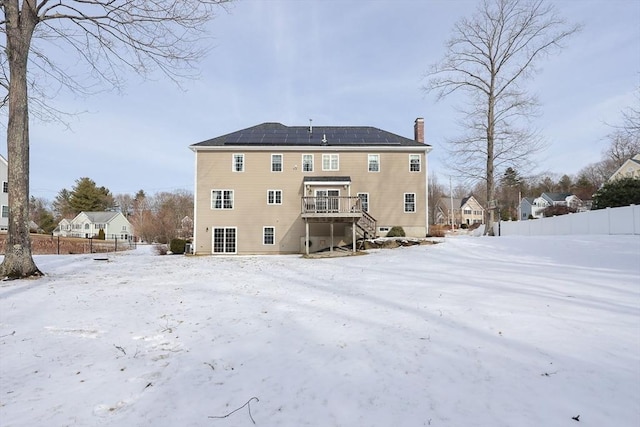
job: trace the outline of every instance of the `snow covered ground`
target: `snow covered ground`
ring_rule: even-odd
[[[109,261],[96,261],[92,255],[38,256],[35,262],[48,276],[35,280],[0,282],[0,426],[280,426],[597,426],[636,427],[640,425],[640,236],[549,236],[541,237],[452,237],[437,245],[375,250],[364,256],[309,260],[296,256],[191,257],[157,255],[147,246],[129,253],[109,254]]]

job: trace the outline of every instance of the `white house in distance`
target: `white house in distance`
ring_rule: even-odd
[[[2,190],[0,193],[0,205],[1,209],[0,224],[0,232],[4,232],[8,231],[8,218],[9,214],[8,197],[8,163],[6,159],[0,154],[0,180],[2,183]]]
[[[58,225],[52,234],[55,236],[92,238],[98,236],[100,229],[104,230],[105,239],[114,239],[127,240],[132,237],[133,233],[131,224],[121,212],[81,212],[76,217],[71,220],[63,219]]]
[[[548,193],[546,192],[541,194],[541,196],[534,199],[532,204],[530,201],[531,198],[523,198],[520,205],[521,207],[521,212],[528,212],[529,208],[531,215],[535,218],[542,218],[544,209],[551,206],[565,206],[573,208],[579,211],[583,208],[584,204],[578,197],[570,193]]]

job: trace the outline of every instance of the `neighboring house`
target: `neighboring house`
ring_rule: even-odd
[[[98,236],[100,229],[104,230],[105,239],[114,239],[127,240],[132,238],[132,226],[124,215],[119,212],[81,212],[76,217],[71,220],[63,219],[52,233],[56,236],[92,238]]]
[[[457,226],[464,225],[480,224],[484,222],[484,207],[471,195],[462,199],[458,198],[443,197],[438,200],[436,204],[435,223],[443,225],[450,224],[453,217],[453,223]]]
[[[8,231],[8,219],[9,215],[8,196],[8,163],[6,159],[0,154],[0,180],[2,184],[2,188],[0,194],[0,206],[1,210],[0,223],[0,232],[4,232]]]
[[[535,218],[542,218],[544,209],[550,206],[567,206],[575,209],[579,211],[584,209],[584,202],[576,196],[570,193],[548,193],[546,192],[541,194],[541,196],[534,199],[531,209],[531,215]]]
[[[349,245],[355,250],[355,241],[361,237],[384,236],[392,226],[402,226],[407,236],[424,237],[428,232],[427,203],[427,156],[432,147],[424,143],[424,120],[418,117],[414,124],[414,140],[373,127],[349,126],[288,126],[278,123],[264,123],[191,145],[196,160],[195,179],[194,236],[193,248],[196,254],[257,254],[310,252],[334,246]]]
[[[53,230],[53,235],[56,236],[60,236],[67,237],[71,235],[71,221],[67,218],[63,219],[59,222],[57,227]]]
[[[636,154],[636,155],[626,161],[615,171],[609,179],[610,182],[623,178],[636,178],[640,179],[640,154]]]
[[[520,204],[519,213],[520,211],[520,220],[528,220],[530,215],[533,216],[533,208],[535,199],[532,197],[525,197],[521,199]]]

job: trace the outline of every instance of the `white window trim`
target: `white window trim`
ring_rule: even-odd
[[[381,169],[381,165],[380,154],[368,154],[367,159],[367,171],[371,173],[379,173]],[[371,161],[371,157],[373,157],[374,155],[377,159],[377,166],[378,170],[371,170],[371,165],[372,165]]]
[[[403,207],[404,213],[406,213],[413,214],[417,212],[417,200],[416,193],[404,193],[403,196]],[[407,195],[413,195],[413,211],[407,211],[406,207],[407,203],[406,198]]]
[[[339,155],[338,153],[334,153],[332,154],[322,154],[322,170],[325,171],[338,171],[340,170],[339,163]],[[332,157],[335,156],[336,160],[336,169],[332,168]],[[329,159],[329,168],[325,168],[325,160],[324,162],[325,157]]]
[[[283,191],[279,189],[271,189],[267,190],[267,204],[270,205],[282,205],[283,193]],[[274,196],[273,198],[274,202],[273,203],[269,202],[269,194],[270,192],[274,192]],[[277,198],[276,196],[277,192],[280,192],[280,202],[276,202]]]
[[[409,172],[412,173],[418,173],[422,171],[422,162],[421,155],[419,154],[409,154]],[[412,170],[412,165],[411,161],[413,157],[414,158],[417,157],[418,161],[418,168],[420,168],[416,171]]]
[[[236,173],[241,173],[245,171],[245,154],[243,153],[234,153],[232,156],[232,171]],[[236,156],[241,156],[242,160],[242,169],[237,171],[236,167]]]
[[[210,226],[211,234],[211,253],[215,255],[216,254],[238,254],[238,228],[235,226]],[[231,252],[214,252],[215,244],[215,235],[214,231],[216,228],[225,230],[225,234],[227,229],[234,229],[235,245],[235,251]]]
[[[366,195],[367,202],[367,209],[365,210],[363,209],[364,212],[369,212],[370,202],[370,196],[368,192],[359,192],[355,195],[358,197],[360,197],[360,195]],[[362,200],[361,203],[362,205]]]
[[[211,199],[210,204],[211,210],[234,210],[235,208],[235,197],[234,190],[230,189],[212,189],[211,192]],[[213,193],[214,191],[218,191],[222,192],[222,207],[218,208],[214,207],[214,198]],[[231,198],[230,196],[231,204],[231,208],[225,208],[224,205],[224,193],[226,192],[230,192]]]
[[[274,153],[272,155],[271,153],[271,158],[270,169],[272,173],[280,173],[284,171],[284,154]],[[274,156],[280,156],[280,168],[282,168],[278,171],[273,169],[274,163]]]
[[[302,154],[301,162],[302,166],[302,172],[313,172],[314,170],[314,155],[312,154]],[[304,169],[305,163],[305,156],[310,156],[311,158],[311,170],[307,171]]]
[[[263,226],[262,242],[263,246],[272,246],[276,245],[276,227],[274,226]],[[273,243],[265,243],[266,231],[268,228],[273,230]]]

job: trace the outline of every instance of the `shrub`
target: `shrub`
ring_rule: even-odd
[[[162,244],[157,244],[154,246],[155,252],[159,255],[166,255],[168,251],[166,245]]]
[[[169,248],[170,250],[173,254],[184,254],[185,252],[186,240],[177,238],[175,238],[171,240]]]
[[[468,229],[468,225],[466,223],[462,223],[464,224],[461,224],[460,228],[463,229]]]
[[[575,213],[577,209],[566,206],[560,205],[554,205],[546,208],[542,211],[543,216],[546,217],[550,217],[564,215],[570,213]]]
[[[393,226],[388,232],[386,237],[405,237],[406,235],[404,229],[400,226]]]

